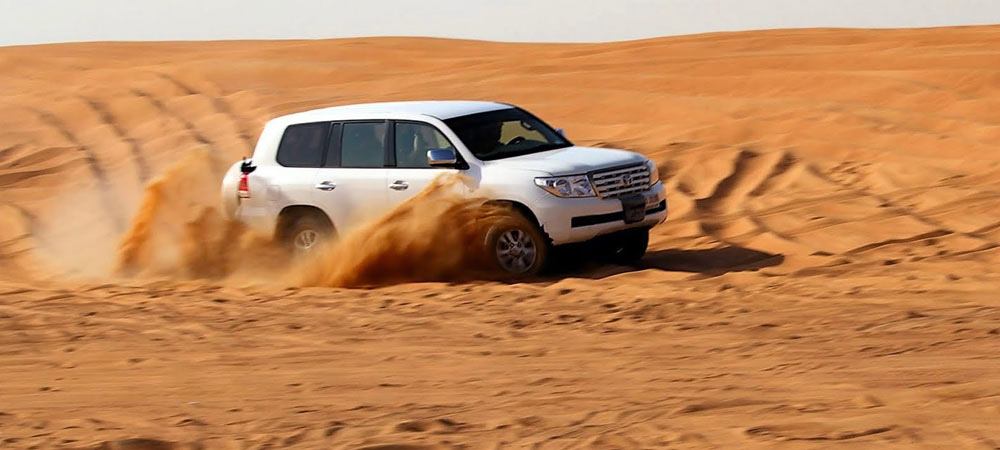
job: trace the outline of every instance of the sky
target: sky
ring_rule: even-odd
[[[883,28],[1000,24],[1000,0],[350,0],[0,0],[0,46],[63,42],[92,41],[267,39],[308,39],[377,36],[427,36],[502,41],[565,42],[604,42],[707,32],[783,28],[822,27]]]

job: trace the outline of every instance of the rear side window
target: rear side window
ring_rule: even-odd
[[[386,122],[357,122],[353,123],[343,123],[342,128],[340,163],[341,167],[352,168],[379,168],[384,167],[385,159],[384,143],[386,132]]]
[[[318,167],[322,165],[323,155],[327,142],[327,135],[330,127],[330,123],[311,123],[288,126],[282,138],[277,153],[276,159],[279,164],[286,167]]]

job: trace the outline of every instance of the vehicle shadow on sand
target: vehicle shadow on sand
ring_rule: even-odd
[[[719,248],[699,250],[660,250],[648,252],[644,258],[634,266],[638,269],[657,269],[667,271],[675,271],[708,274],[720,274],[729,272],[748,271],[779,265],[784,262],[784,256],[738,246],[728,246]]]
[[[673,272],[685,272],[710,276],[716,276],[731,272],[752,271],[779,265],[784,262],[785,256],[733,245],[728,245],[723,247],[690,250],[668,249],[648,251],[644,258],[634,264],[626,266],[603,264],[595,260],[591,254],[584,248],[567,249],[553,254],[552,269],[546,278],[557,279],[571,277],[580,277],[597,279],[619,274],[644,270],[659,270]]]

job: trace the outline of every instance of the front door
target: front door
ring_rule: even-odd
[[[415,196],[426,188],[436,177],[459,172],[455,169],[430,167],[427,158],[427,151],[434,149],[450,149],[457,152],[445,136],[432,125],[422,122],[394,121],[393,126],[393,143],[390,156],[390,167],[386,168],[387,206],[392,208]]]

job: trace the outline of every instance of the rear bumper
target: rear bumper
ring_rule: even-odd
[[[583,198],[559,198],[549,195],[533,209],[543,229],[555,245],[559,245],[587,241],[599,236],[631,228],[651,227],[663,222],[666,218],[668,210],[664,189],[661,182],[643,193],[654,200],[654,206],[647,208],[645,218],[641,221],[630,224],[625,223],[622,203],[617,199]]]
[[[279,211],[274,211],[274,209],[266,206],[251,206],[247,204],[238,205],[231,218],[243,223],[249,228],[255,232],[265,236],[270,236],[274,233]]]

